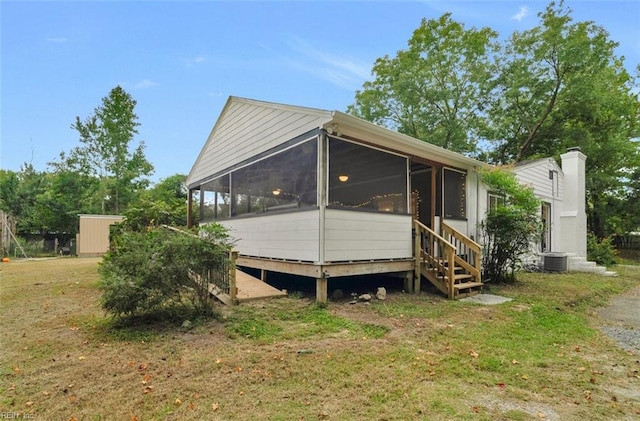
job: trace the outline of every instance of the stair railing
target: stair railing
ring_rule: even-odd
[[[420,290],[420,277],[424,273],[431,282],[450,298],[454,297],[454,290],[453,286],[454,282],[456,249],[454,245],[420,222],[414,219],[415,241],[414,245],[415,267],[414,278],[416,283],[415,288],[416,292]],[[446,279],[442,274],[446,274]]]
[[[475,282],[481,282],[481,246],[476,242],[462,233],[456,230],[452,227],[443,222],[441,224],[442,236],[451,244],[455,247],[455,259],[456,265],[465,269],[469,274],[473,275]]]

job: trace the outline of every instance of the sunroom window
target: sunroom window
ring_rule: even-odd
[[[443,172],[444,192],[444,217],[454,219],[466,219],[466,173],[461,171],[447,168],[445,168]]]
[[[316,206],[317,202],[317,141],[314,139],[252,163],[206,183],[201,186],[201,220],[205,221],[213,219],[217,220],[244,215],[272,212]]]
[[[407,168],[408,162],[407,158],[334,138],[329,138],[329,176],[328,207],[333,208],[339,208],[380,212],[407,214]]]
[[[225,219],[230,216],[230,207],[231,203],[229,185],[229,175],[225,175],[203,184],[200,188],[200,220],[203,222],[209,222],[214,220]]]
[[[309,141],[272,156],[256,162],[246,167],[234,171],[231,176],[233,201],[232,216],[237,216],[250,213],[263,213],[317,205],[317,141]]]

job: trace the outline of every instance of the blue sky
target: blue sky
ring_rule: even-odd
[[[188,174],[229,95],[341,111],[354,101],[354,94],[369,77],[375,59],[385,55],[393,56],[404,47],[423,18],[437,18],[447,11],[468,28],[489,26],[506,38],[514,31],[538,26],[537,14],[545,9],[549,1],[532,0],[470,1],[276,1],[201,1],[181,2],[159,1],[55,1],[41,2],[0,0],[1,83],[0,164],[3,169],[18,170],[23,162],[30,162],[39,170],[47,170],[47,163],[79,144],[77,132],[70,128],[76,117],[87,118],[114,86],[120,85],[136,99],[140,126],[137,140],[145,140],[147,158],[155,165],[154,181],[176,173]],[[566,1],[576,21],[591,20],[604,27],[620,45],[617,53],[626,57],[626,67],[631,73],[640,62],[640,0]]]

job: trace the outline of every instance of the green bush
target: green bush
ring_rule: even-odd
[[[600,265],[609,266],[616,264],[615,255],[616,257],[616,250],[612,243],[610,238],[604,238],[600,240],[593,234],[589,233],[587,237],[587,256],[588,260],[593,261]]]
[[[218,225],[203,229],[203,235],[185,232],[177,232],[161,227],[151,228],[141,231],[137,231],[119,227],[112,231],[111,246],[100,267],[101,282],[100,287],[102,292],[101,303],[104,310],[118,317],[154,313],[164,309],[169,313],[184,314],[184,311],[176,312],[171,310],[178,306],[198,314],[209,314],[212,310],[210,297],[207,284],[200,281],[194,272],[205,268],[215,271],[228,270],[230,246],[226,230]]]
[[[499,283],[514,281],[516,270],[519,266],[523,256],[531,252],[531,246],[540,236],[542,226],[539,216],[540,202],[535,196],[532,189],[520,185],[514,175],[502,170],[496,169],[482,173],[482,181],[494,195],[499,198],[487,213],[480,226],[483,249],[482,259],[483,271],[483,279]]]

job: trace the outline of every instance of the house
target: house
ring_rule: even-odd
[[[189,197],[189,225],[193,224],[193,212],[198,211],[200,224],[215,221],[227,227],[236,241],[239,266],[258,269],[316,278],[316,299],[323,303],[327,298],[327,279],[366,274],[393,274],[403,279],[405,290],[418,292],[424,277],[450,298],[476,293],[482,288],[480,247],[477,228],[487,209],[490,194],[480,181],[479,171],[487,164],[340,112],[230,97],[224,107],[187,178]]]
[[[480,246],[474,241],[478,223],[486,208],[487,192],[479,181],[479,171],[484,163],[373,124],[344,113],[230,97],[188,176],[189,204],[196,200],[200,223],[215,221],[229,228],[236,241],[239,266],[316,278],[316,297],[319,302],[327,299],[327,278],[374,273],[394,274],[404,279],[406,290],[419,290],[422,275],[452,298],[480,289]],[[419,265],[414,265],[416,252],[421,256]]]
[[[604,275],[615,275],[615,272],[610,272],[592,262],[587,262],[587,219],[585,205],[585,165],[587,157],[577,148],[571,148],[561,156],[561,166],[552,158],[545,158],[518,163],[512,170],[520,183],[533,189],[534,193],[541,201],[541,220],[544,228],[541,240],[533,247],[531,258],[545,266],[545,261],[561,261],[560,271],[598,272]]]

